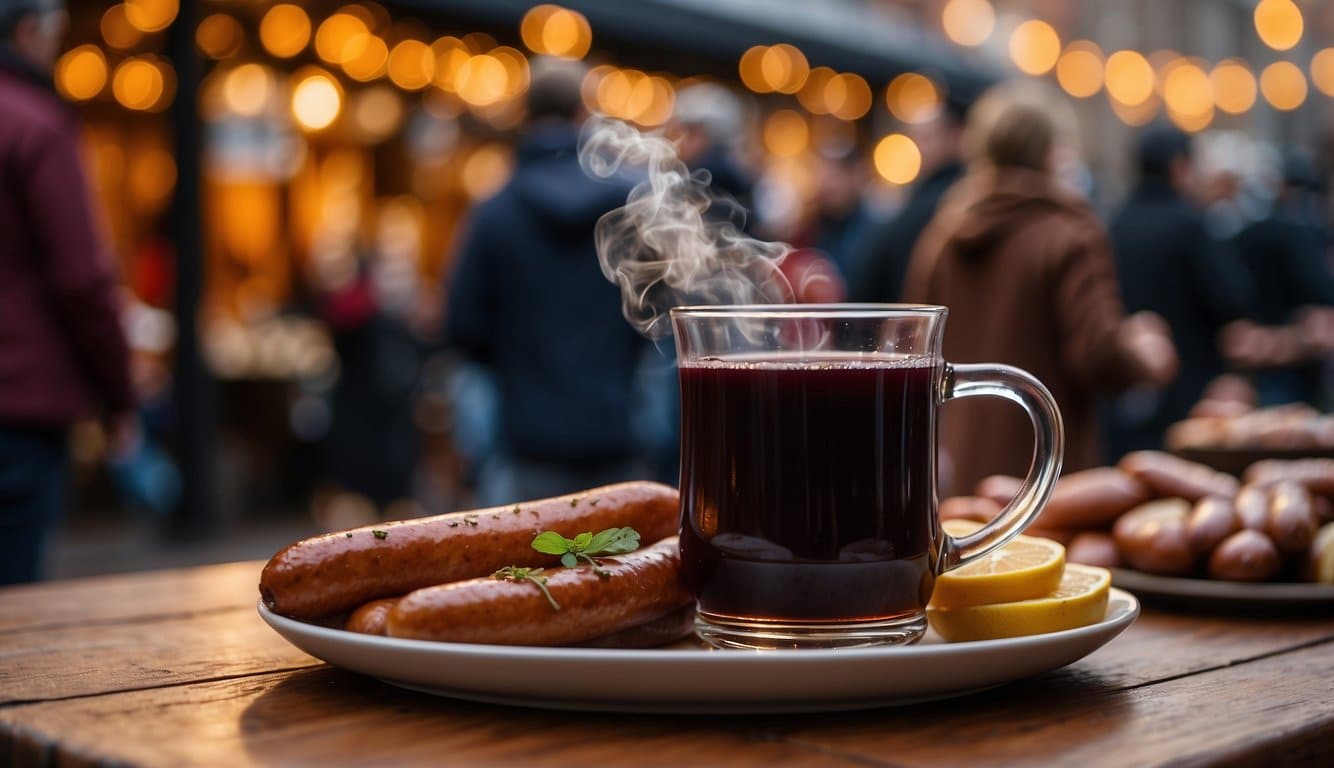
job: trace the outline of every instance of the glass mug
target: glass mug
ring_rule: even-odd
[[[927,629],[925,608],[938,575],[987,554],[1021,532],[1045,506],[1061,467],[1064,428],[1050,392],[1028,372],[1000,364],[945,364],[940,353],[947,308],[926,305],[846,304],[678,307],[671,312],[678,354],[681,401],[681,557],[685,582],[697,600],[697,633],[712,646],[749,648],[820,648],[912,643]],[[995,395],[1015,402],[1030,415],[1036,436],[1033,463],[1017,495],[989,525],[958,539],[941,531],[936,494],[937,408],[949,399]]]

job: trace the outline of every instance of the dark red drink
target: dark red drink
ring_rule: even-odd
[[[685,577],[704,615],[782,622],[857,622],[887,620],[919,613],[929,598],[939,537],[935,506],[935,412],[940,369],[922,360],[842,356],[817,359],[710,359],[681,366],[683,527],[681,549]]]

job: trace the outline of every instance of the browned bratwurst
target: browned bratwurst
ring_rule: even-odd
[[[1281,460],[1262,460],[1251,465],[1246,471],[1244,476],[1247,483],[1267,484],[1287,480],[1298,482],[1305,486],[1311,493],[1329,496],[1334,494],[1334,459],[1324,458],[1313,458],[1287,461]]]
[[[1143,483],[1158,496],[1182,498],[1193,503],[1208,495],[1231,499],[1235,496],[1240,485],[1236,478],[1203,465],[1161,451],[1136,451],[1124,456],[1117,465],[1119,469]]]
[[[1059,477],[1048,503],[1033,524],[1036,528],[1076,530],[1109,528],[1121,515],[1149,500],[1151,496],[1149,489],[1142,483],[1113,468],[1100,467],[1072,473]],[[997,475],[982,479],[976,490],[977,496],[993,499],[1002,504],[1008,503],[1018,491],[1022,481],[1008,476]]]
[[[313,537],[291,545],[277,553],[264,568],[260,582],[261,597],[277,613],[299,619],[310,619],[345,612],[378,598],[401,595],[423,587],[485,576],[505,566],[551,566],[558,559],[531,549],[533,536],[548,529],[571,538],[582,532],[629,526],[639,532],[642,541],[655,541],[675,534],[679,526],[679,502],[677,490],[657,483],[631,482],[596,488],[574,494],[520,504],[377,525]]]
[[[386,598],[372,601],[355,610],[348,619],[345,626],[346,630],[365,634],[384,635],[388,613],[398,601],[398,598]]]
[[[515,581],[481,578],[425,588],[406,595],[388,615],[387,635],[394,637],[452,642],[512,645],[557,646],[580,643],[642,624],[687,605],[692,599],[680,581],[680,557],[675,536],[629,554],[598,559],[607,573],[601,576],[588,566],[543,570],[548,592],[560,607],[556,610],[536,584],[526,580]]]

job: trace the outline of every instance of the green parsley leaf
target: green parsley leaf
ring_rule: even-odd
[[[542,592],[554,611],[560,611],[561,607],[551,594],[547,585],[547,578],[542,574],[544,569],[512,566],[508,566],[498,570],[492,574],[492,578],[499,580],[505,580],[518,582],[527,580],[537,586]]]
[[[561,556],[561,563],[566,567],[576,567],[578,563],[578,557],[573,553],[567,552]]]
[[[546,554],[561,555],[570,551],[573,543],[554,531],[546,531],[537,535],[531,543],[533,549]]]
[[[371,531],[375,538],[381,540],[387,539],[389,532],[386,530],[375,529]]]
[[[580,552],[587,550],[594,536],[591,532],[583,532],[576,535],[573,541],[573,550]]]

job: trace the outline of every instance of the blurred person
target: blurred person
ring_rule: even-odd
[[[1331,232],[1325,217],[1321,177],[1313,160],[1302,153],[1290,151],[1283,159],[1282,180],[1269,213],[1240,231],[1233,242],[1255,287],[1255,301],[1247,317],[1254,322],[1271,326],[1302,325],[1303,316],[1318,315],[1316,308],[1334,308],[1334,277],[1329,260]],[[1296,360],[1284,368],[1257,372],[1256,383],[1262,405],[1298,401],[1317,403],[1324,394],[1320,359]]]
[[[664,133],[676,143],[678,156],[690,169],[707,171],[711,178],[711,187],[715,194],[736,202],[735,210],[710,210],[711,214],[732,218],[742,231],[750,231],[755,223],[752,216],[755,181],[738,160],[733,147],[746,122],[743,105],[734,93],[724,86],[712,83],[700,83],[681,89],[675,97],[672,118]]]
[[[840,154],[821,152],[817,163],[814,209],[807,224],[791,242],[795,246],[812,248],[827,256],[845,283],[860,270],[860,260],[867,251],[865,244],[878,222],[862,194],[869,178],[864,158],[855,151],[846,151]]]
[[[119,290],[111,257],[94,215],[91,194],[80,157],[80,130],[76,116],[52,91],[51,76],[67,21],[63,3],[56,0],[0,0],[0,429],[0,585],[38,579],[43,549],[64,507],[68,468],[66,437],[70,425],[99,409],[109,418],[109,454],[116,459],[139,451],[127,344],[121,324]]]
[[[1172,424],[1186,417],[1208,383],[1226,370],[1216,341],[1224,324],[1243,315],[1250,296],[1249,281],[1235,255],[1209,236],[1202,211],[1190,201],[1196,173],[1189,136],[1167,124],[1147,128],[1140,136],[1136,152],[1139,180],[1111,222],[1110,228],[1122,298],[1129,312],[1151,311],[1164,318],[1170,328],[1182,363],[1180,374],[1165,389],[1135,388],[1112,403],[1106,425],[1106,456],[1111,461],[1132,450],[1162,448],[1164,431]]]
[[[852,300],[866,302],[896,302],[902,300],[904,282],[913,248],[935,214],[947,190],[964,175],[961,147],[962,129],[968,105],[958,97],[949,97],[941,111],[930,121],[906,126],[905,131],[917,146],[922,158],[918,180],[913,186],[904,205],[893,217],[873,229],[861,245],[862,253],[855,258],[859,268],[849,277],[849,295]]]
[[[576,158],[579,126],[585,116],[579,91],[586,69],[575,61],[536,59],[526,100],[530,121],[518,145],[515,172],[498,194],[476,206],[463,239],[447,295],[445,341],[493,370],[499,393],[500,420],[498,453],[479,473],[479,503],[493,505],[559,494],[643,475],[635,454],[633,407],[636,373],[645,342],[622,317],[620,291],[602,276],[593,236],[595,222],[605,213],[624,204],[633,184],[628,179],[600,180],[585,175]]]
[[[977,133],[977,159],[967,176],[950,192],[913,253],[904,294],[907,301],[945,305],[950,311],[944,338],[944,358],[957,363],[994,362],[1018,366],[1032,373],[1051,390],[1064,420],[1066,441],[1064,471],[1075,471],[1099,464],[1095,400],[1097,393],[1117,390],[1140,380],[1163,384],[1174,376],[1176,362],[1169,336],[1160,319],[1148,314],[1126,317],[1120,298],[1107,233],[1086,203],[1058,187],[1051,172],[1058,128],[1042,96],[1002,86],[985,95],[970,116],[969,129]],[[953,488],[942,488],[942,493],[970,493],[980,479],[992,473],[1026,474],[1032,455],[1031,426],[1021,411],[1008,403],[971,401],[949,404],[941,416],[941,444],[954,466]]]

